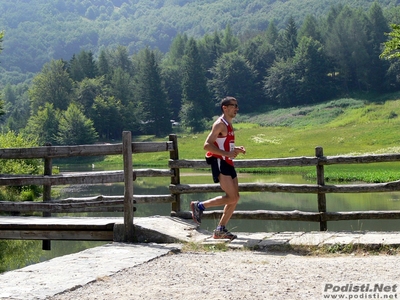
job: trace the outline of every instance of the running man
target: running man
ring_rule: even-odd
[[[192,211],[192,217],[195,222],[200,225],[202,216],[205,209],[216,206],[224,206],[223,213],[218,225],[213,234],[213,239],[228,239],[232,240],[238,237],[228,231],[225,227],[230,219],[236,207],[239,200],[238,178],[234,166],[233,160],[238,154],[246,152],[244,146],[235,146],[234,141],[234,131],[232,125],[232,121],[239,109],[237,101],[234,97],[229,96],[223,99],[220,106],[223,114],[214,123],[211,131],[207,137],[203,149],[207,151],[206,156],[207,161],[211,166],[213,179],[215,183],[219,182],[221,187],[225,194],[202,202],[196,201],[191,202],[190,206]]]

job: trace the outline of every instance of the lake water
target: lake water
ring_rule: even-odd
[[[236,210],[263,210],[290,211],[294,210],[307,211],[317,211],[317,194],[304,194],[257,192],[243,192]],[[377,210],[400,210],[400,192],[389,192],[391,193],[326,194],[327,211],[354,211]],[[240,220],[232,219],[228,225],[229,229],[235,232],[271,232],[294,231],[319,231],[319,222],[284,221]],[[377,231],[397,231],[400,226],[400,220],[358,220],[354,221],[342,221],[328,222],[328,231],[356,231],[360,230]],[[81,185],[60,189],[57,199],[62,199],[70,197],[84,197],[102,195],[124,195],[124,186],[122,182],[117,184]],[[56,241],[51,241],[51,251],[41,251],[41,241],[35,241],[40,261],[76,252],[92,247],[104,244],[104,242]],[[138,178],[134,183],[134,194],[143,195],[169,194],[170,178]],[[239,182],[281,183],[312,184],[298,175],[275,175],[238,173]],[[136,204],[137,210],[134,217],[142,217],[158,215],[169,216],[171,209],[171,204]],[[210,172],[187,172],[181,172],[181,183],[212,183]],[[189,210],[189,202],[195,200],[206,200],[219,194],[207,194],[181,195],[182,210]],[[202,223],[201,228],[212,231],[219,221],[206,219]],[[123,213],[96,213],[91,216],[119,216],[123,217]],[[91,166],[80,166],[79,171],[102,171]],[[78,171],[77,168],[60,167],[61,172]]]

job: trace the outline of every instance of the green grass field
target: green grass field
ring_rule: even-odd
[[[323,147],[325,156],[395,153],[400,153],[400,100],[389,99],[372,102],[367,100],[341,99],[317,105],[284,109],[249,115],[240,115],[240,110],[234,124],[236,145],[242,145],[246,147],[247,153],[238,157],[238,159],[274,158],[309,156],[315,156],[315,147],[319,146]],[[379,164],[343,165],[327,166],[325,173],[327,180],[336,181],[351,181],[382,182],[400,179],[400,163],[383,163]],[[181,132],[177,133],[178,139],[179,155],[181,159],[200,159],[204,157],[203,143],[209,131],[203,133],[195,134]],[[135,154],[133,160],[135,166],[166,166],[169,157],[168,153],[148,153],[146,154]],[[308,168],[277,168],[270,170],[252,170],[267,172],[289,172],[302,173],[306,176],[314,176],[316,170]],[[148,141],[151,137],[134,137],[135,141]],[[112,163],[113,159],[121,159],[109,157],[103,163]]]

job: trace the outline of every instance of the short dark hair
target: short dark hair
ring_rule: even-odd
[[[231,104],[232,99],[233,101],[237,101],[237,99],[231,96],[228,96],[224,98],[221,101],[220,108],[221,106],[221,111],[223,111],[222,107],[225,106],[229,106],[227,105]]]

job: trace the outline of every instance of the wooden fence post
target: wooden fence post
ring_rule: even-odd
[[[44,176],[51,176],[52,174],[52,159],[50,158],[45,158],[44,161]],[[43,202],[50,202],[51,200],[51,183],[50,185],[44,184],[43,187]],[[51,250],[51,240],[42,240],[42,250]],[[51,213],[45,212],[43,212],[43,217],[51,217]],[[51,148],[51,143],[46,143],[46,146],[50,146]]]
[[[124,176],[124,238],[124,242],[128,242],[133,243],[135,239],[135,233],[133,221],[134,212],[133,199],[133,177],[132,154],[132,137],[130,131],[124,131],[122,134],[123,144],[123,148]]]
[[[325,185],[324,174],[324,166],[318,163],[316,167],[317,179],[317,183],[320,187],[321,186]],[[318,210],[321,214],[326,212],[326,194],[324,193],[318,193]],[[323,148],[321,147],[316,147],[315,150],[315,155],[318,159],[323,157]],[[327,221],[320,221],[320,231],[327,231]]]
[[[170,152],[170,159],[173,160],[179,160],[178,144],[177,135],[173,134],[169,134],[169,141],[172,141],[174,150]],[[175,200],[176,201],[172,203],[171,208],[171,214],[174,212],[179,213],[181,209],[180,196],[180,194],[174,194]],[[172,169],[174,172],[174,176],[171,177],[171,184],[175,185],[180,184],[180,169],[178,168],[174,168]]]

